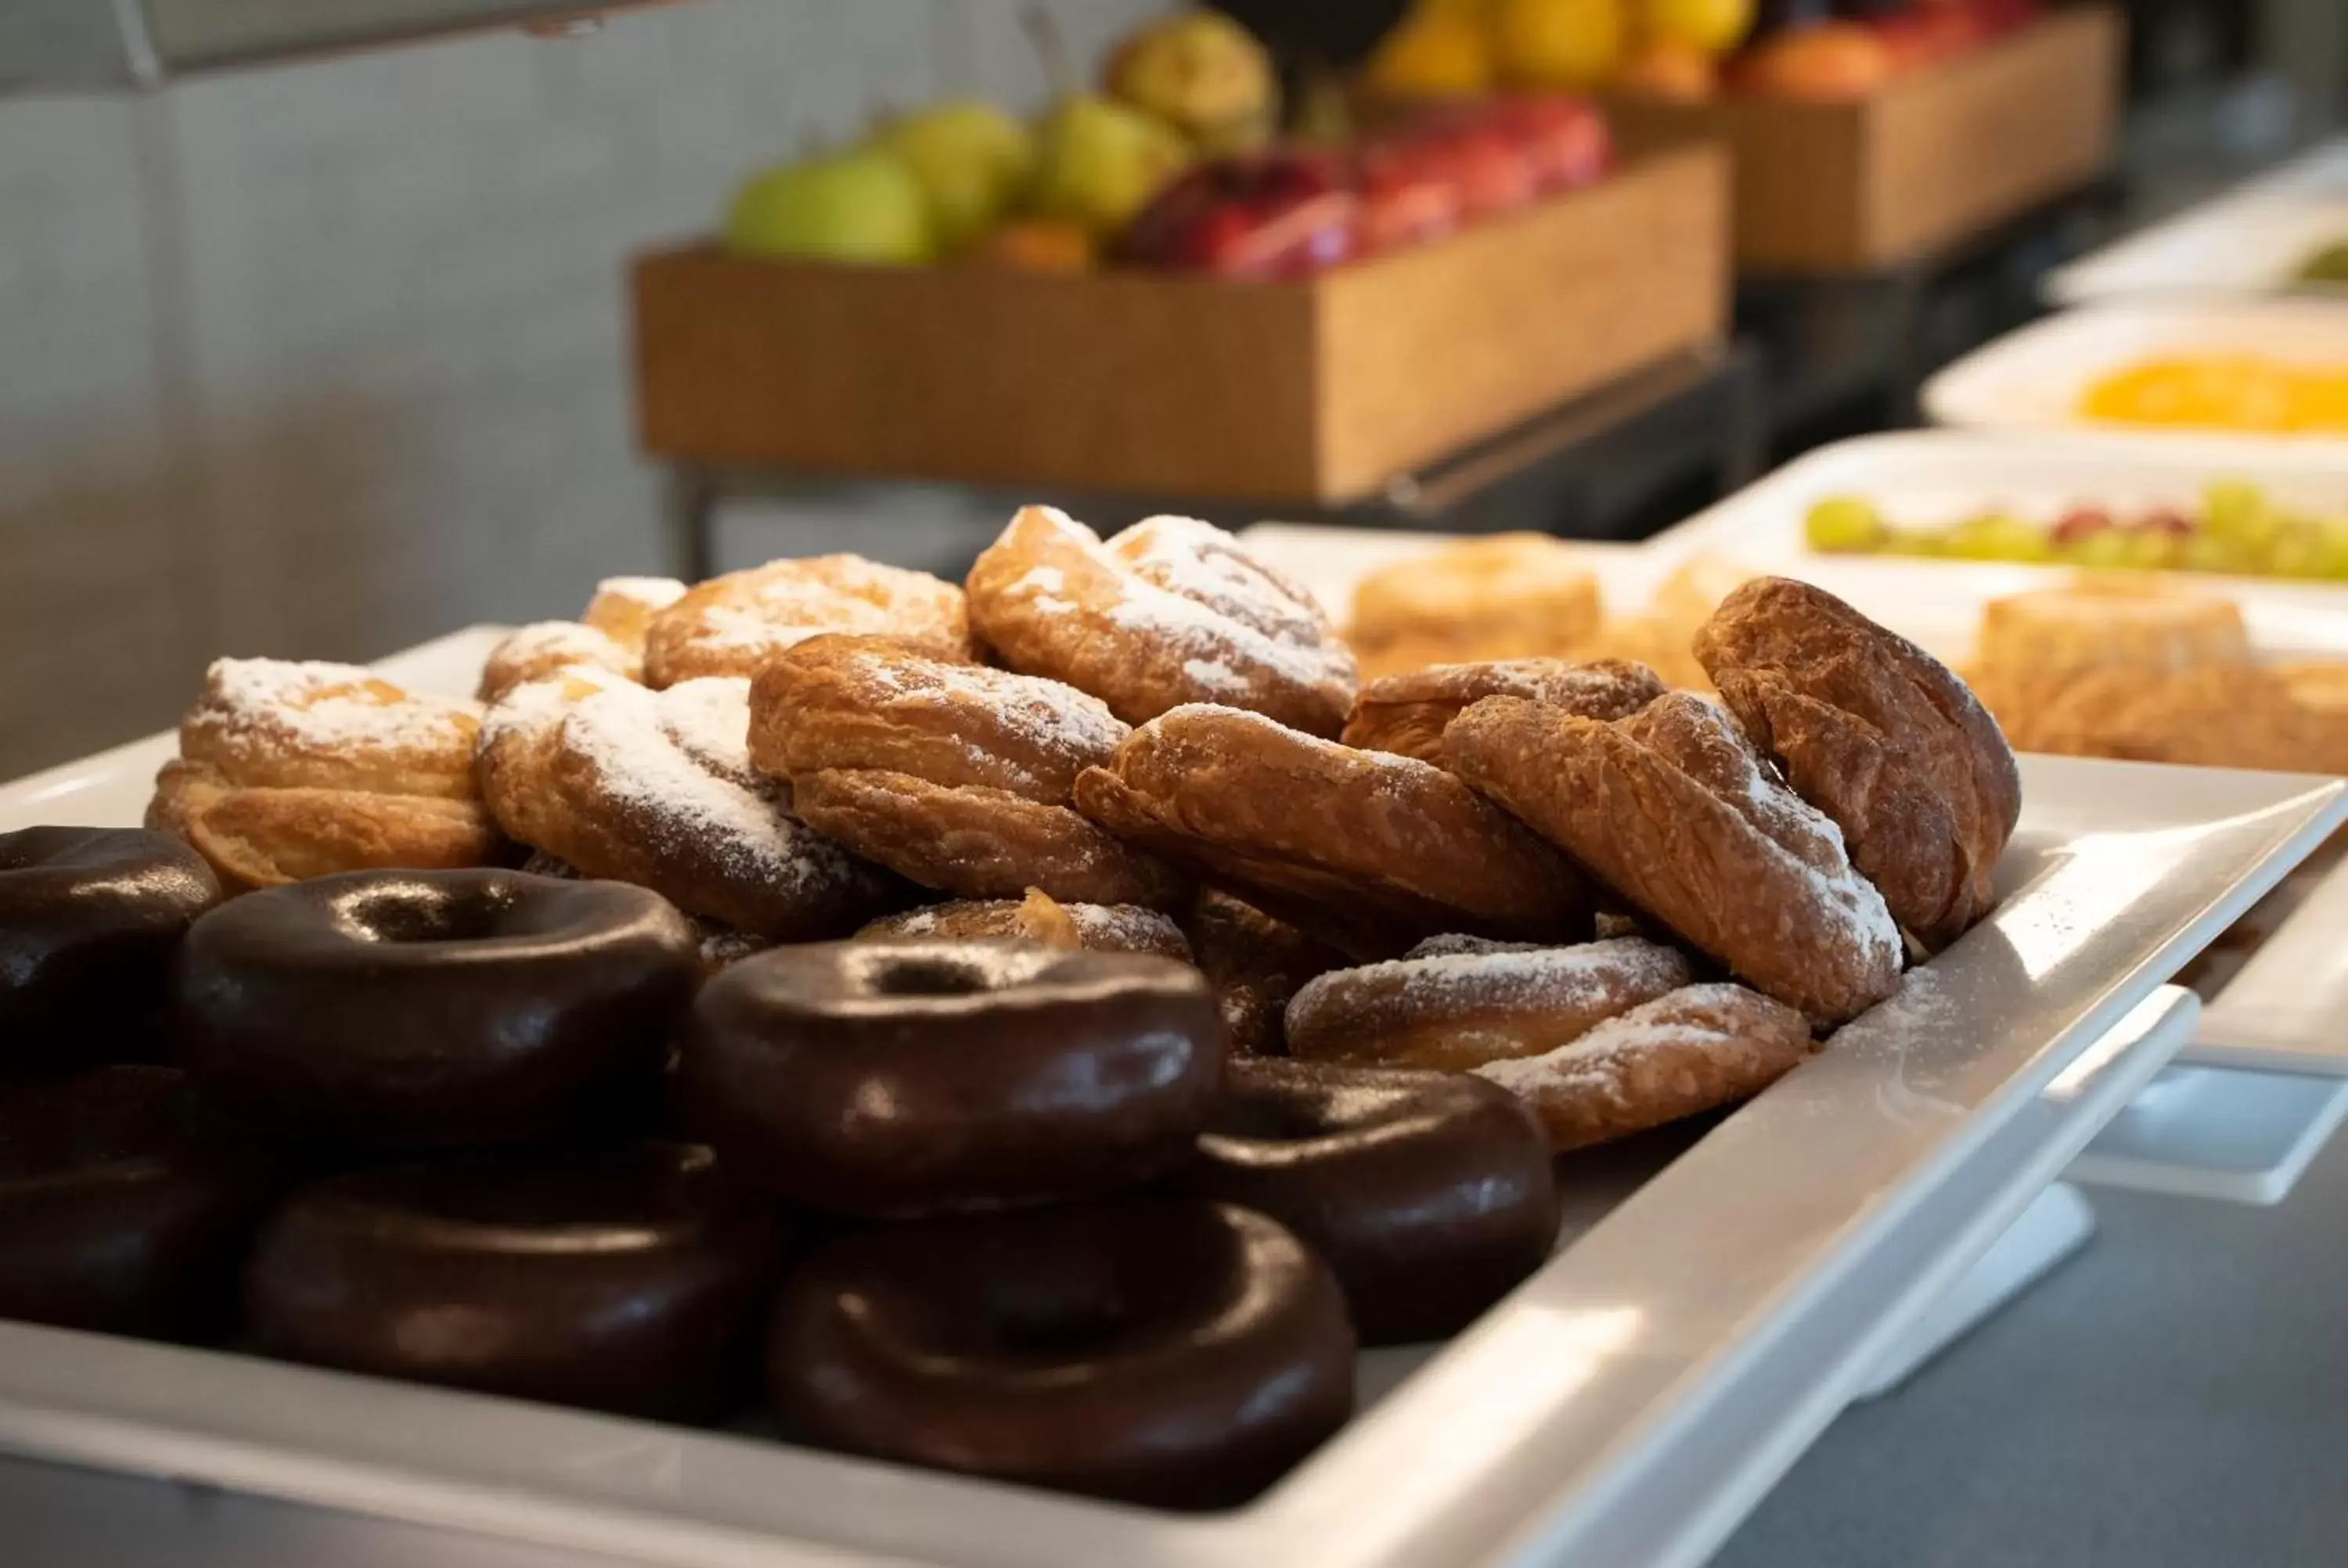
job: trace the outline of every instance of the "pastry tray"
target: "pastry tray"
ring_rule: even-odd
[[[2144,229],[2045,275],[2042,292],[2054,305],[2072,306],[2120,299],[2228,294],[2266,294],[2298,288],[2297,272],[2312,253],[2327,244],[2348,241],[2348,140],[2333,141],[2266,175]]]
[[[2096,381],[2139,360],[2173,354],[2250,353],[2299,364],[2348,364],[2348,313],[2337,301],[2311,293],[2268,298],[2220,297],[2199,300],[2119,300],[2064,312],[1993,341],[1931,376],[1921,392],[1922,410],[1935,425],[1979,429],[2132,434],[2163,443],[2244,439],[2219,433],[2138,427],[2088,421],[2076,413],[2080,399]],[[2257,437],[2269,446],[2307,447],[2348,459],[2348,436],[2316,434]]]
[[[1710,1128],[1675,1131],[1570,1161],[1561,1168],[1577,1213],[1558,1255],[1532,1279],[1415,1370],[1396,1353],[1364,1357],[1365,1387],[1385,1392],[1347,1429],[1251,1507],[1214,1516],[1168,1515],[795,1449],[754,1433],[688,1430],[191,1349],[0,1323],[0,1449],[662,1563],[963,1563],[977,1568],[1313,1563],[1319,1568],[1437,1563],[1700,1562],[1859,1386],[1885,1346],[2171,1050],[2190,1008],[2159,984],[2348,817],[2348,785],[2292,776],[2028,759],[2023,825],[2000,868],[1999,910],[1800,1070]],[[163,742],[149,742],[0,789],[0,829],[43,820],[133,821]],[[477,630],[417,651],[391,668],[417,689],[463,691],[491,633]]]

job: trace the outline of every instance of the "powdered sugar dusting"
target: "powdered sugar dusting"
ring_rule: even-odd
[[[1337,1035],[1455,1021],[1464,1024],[1501,1013],[1588,1010],[1628,993],[1632,999],[1656,996],[1688,984],[1694,976],[1689,961],[1679,950],[1638,938],[1621,938],[1564,948],[1496,944],[1489,948],[1457,948],[1325,974],[1308,982],[1291,999],[1285,1020],[1291,1036]],[[1448,946],[1473,938],[1432,938]]]
[[[522,626],[501,641],[489,656],[494,662],[534,663],[564,659],[623,669],[631,661],[626,651],[602,631],[580,622],[543,621]]]
[[[844,850],[797,822],[770,800],[705,768],[666,732],[657,694],[641,688],[613,687],[579,699],[564,719],[561,743],[590,764],[602,787],[642,828],[645,847],[657,856],[694,855],[714,860],[729,874],[794,892],[839,879],[853,866]]]
[[[1724,1030],[1689,1016],[1713,1010],[1733,1012],[1764,999],[1739,985],[1722,983],[1687,986],[1601,1022],[1571,1041],[1540,1056],[1493,1061],[1472,1069],[1477,1074],[1525,1099],[1562,1089],[1601,1088],[1621,1079],[1628,1060],[1660,1049],[1681,1049],[1739,1057],[1752,1049],[1747,1034]]]
[[[688,590],[685,584],[675,579],[642,576],[621,576],[603,579],[596,585],[595,597],[627,600],[649,610],[657,610],[674,602]]]
[[[860,557],[841,555],[778,562],[703,586],[713,590],[706,602],[681,607],[694,625],[688,640],[706,651],[775,654],[817,636],[837,633],[961,639],[959,590],[924,573],[886,566]]]
[[[1783,784],[1732,717],[1715,704],[1696,696],[1662,698],[1658,704],[1679,702],[1704,725],[1712,743],[1702,761],[1708,776],[1701,779],[1783,852],[1783,858],[1803,873],[1824,904],[1838,914],[1857,941],[1896,971],[1905,956],[1905,944],[1879,890],[1850,865],[1840,827]]]
[[[963,735],[972,749],[1025,774],[1025,785],[1040,798],[1063,799],[1065,782],[1084,767],[1105,762],[1131,731],[1099,700],[1056,680],[907,654],[901,649],[862,648],[844,656],[852,661],[854,683],[881,692],[875,708],[935,733]],[[1009,744],[1027,754],[1003,755],[992,748]]]
[[[751,765],[747,746],[750,683],[747,678],[717,676],[690,680],[667,688],[655,695],[661,730],[701,767],[747,788],[759,789],[760,777]]]
[[[1244,692],[1250,667],[1263,668],[1295,684],[1352,686],[1355,673],[1352,653],[1334,634],[1311,597],[1254,562],[1230,535],[1195,519],[1154,518],[1104,543],[1090,530],[1054,507],[1033,507],[1022,517],[1038,517],[1062,546],[1084,552],[1113,577],[1118,590],[1114,601],[1092,609],[1118,630],[1157,644],[1203,688],[1217,692]],[[1004,596],[1054,619],[1081,613],[1086,608],[1066,595],[1066,575],[1048,564],[1030,569],[1005,587]]]
[[[209,667],[203,696],[187,722],[189,729],[231,739],[268,733],[311,751],[346,751],[357,748],[426,750],[471,746],[480,712],[479,705],[458,700],[413,695],[362,667],[330,662],[221,659]]]
[[[1268,638],[1302,646],[1325,641],[1332,630],[1314,599],[1303,589],[1253,558],[1231,534],[1200,519],[1162,515],[1142,520],[1107,542],[1108,551],[1128,563],[1136,577],[1239,622]]]
[[[1189,954],[1189,947],[1176,922],[1164,913],[1137,906],[1109,906],[1084,903],[1069,903],[1060,906],[1075,926],[1085,947],[1096,949],[1148,953],[1175,952]]]
[[[483,751],[510,735],[549,728],[565,717],[578,700],[592,692],[617,687],[634,687],[634,683],[617,674],[592,666],[569,667],[547,677],[520,684],[508,691],[488,708],[480,721],[479,742]]]

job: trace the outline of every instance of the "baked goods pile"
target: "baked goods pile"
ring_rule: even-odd
[[[1432,1339],[1462,1328],[1546,1257],[1560,1223],[1552,1156],[1730,1104],[1769,1085],[1981,917],[2021,802],[2012,753],[1962,682],[1911,646],[1812,588],[1760,579],[1690,620],[1685,654],[1719,699],[1681,692],[1643,663],[1526,657],[1357,680],[1354,654],[1307,594],[1206,524],[1159,518],[1106,540],[1050,508],[1026,508],[957,586],[846,557],[778,563],[703,584],[607,583],[581,621],[523,628],[489,660],[479,706],[417,698],[362,671],[248,661],[215,667],[144,831],[0,835],[0,1315],[183,1337],[238,1333],[264,1355],[676,1420],[729,1419],[763,1397],[798,1441],[1169,1507],[1226,1505],[1255,1494],[1348,1418],[1355,1345]]]

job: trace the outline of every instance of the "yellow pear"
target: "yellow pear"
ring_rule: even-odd
[[[1491,23],[1499,74],[1510,85],[1549,90],[1590,90],[1606,84],[1622,55],[1627,31],[1622,0],[1498,0]]]

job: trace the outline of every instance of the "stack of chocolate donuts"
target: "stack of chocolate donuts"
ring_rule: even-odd
[[[798,1441],[1153,1504],[1220,1507],[1257,1492],[1347,1418],[1354,1348],[1453,1333],[1540,1264],[1558,1225],[1551,1155],[1725,1105],[1764,1088],[1982,916],[2020,799],[2013,755],[1962,682],[1818,589],[1762,579],[1733,593],[1694,640],[1720,702],[1669,691],[1644,665],[1531,661],[1438,667],[1357,686],[1353,656],[1310,597],[1205,523],[1157,518],[1105,541],[1051,508],[1025,508],[963,588],[847,556],[778,563],[701,584],[607,582],[580,621],[523,628],[489,659],[477,704],[418,697],[352,667],[225,660],[212,668],[141,833],[40,829],[0,838],[0,1314],[142,1334],[234,1337],[265,1355],[674,1419],[724,1419],[764,1400]]]

